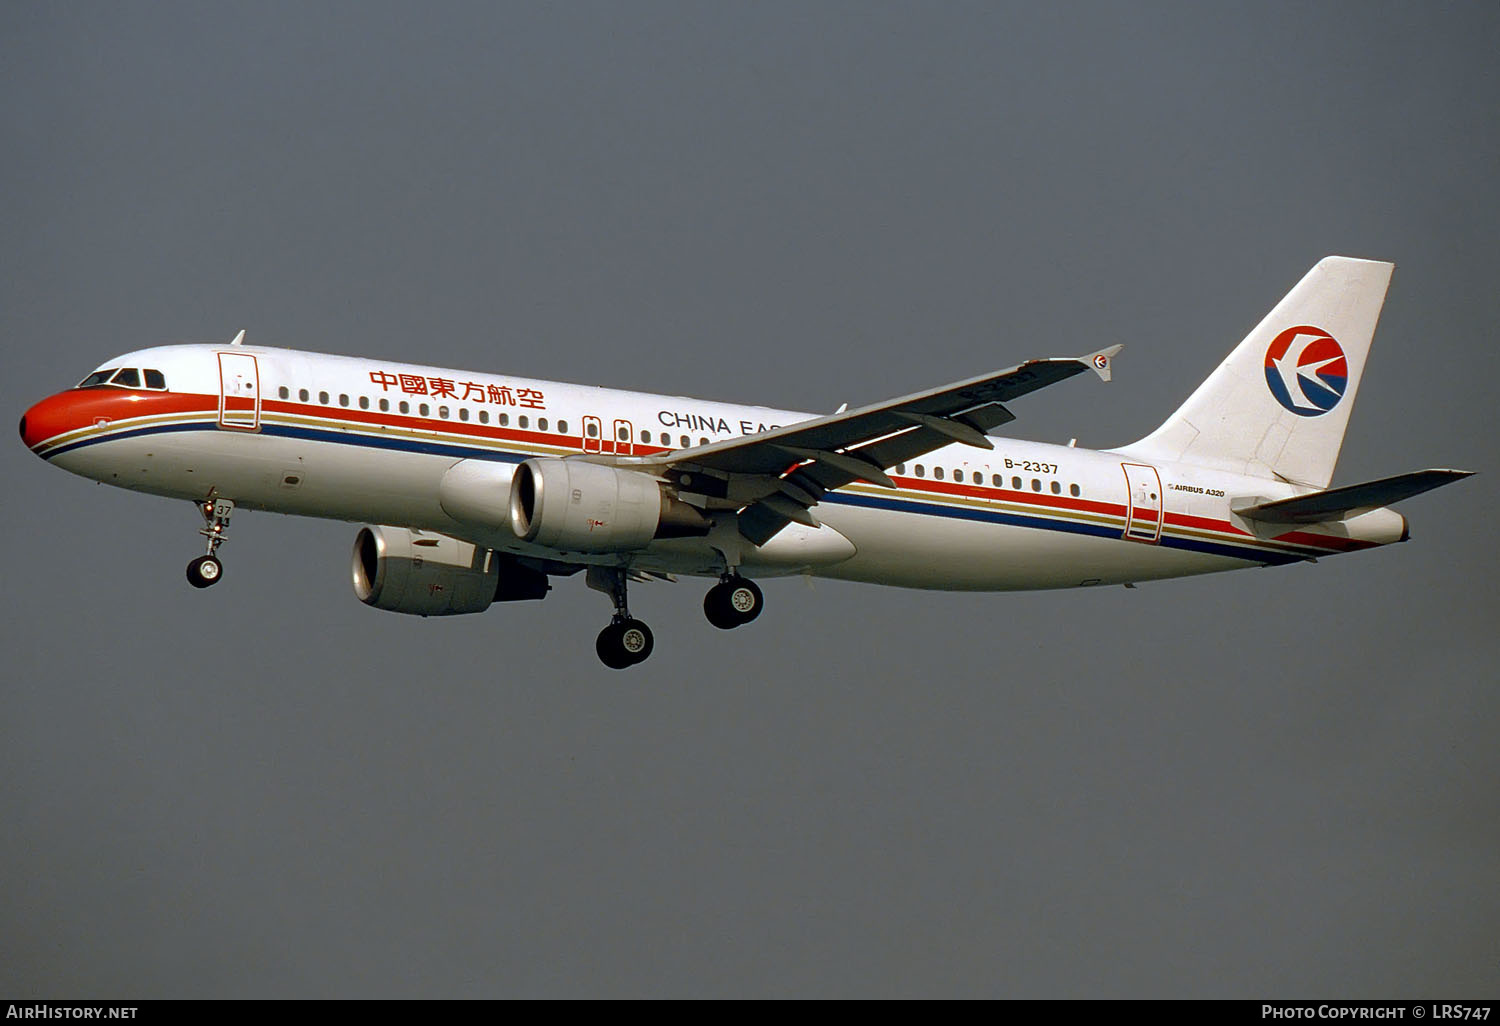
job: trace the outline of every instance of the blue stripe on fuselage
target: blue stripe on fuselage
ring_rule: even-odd
[[[1120,540],[1121,533],[1118,527],[1068,521],[1001,511],[948,506],[908,500],[831,492],[821,498],[821,502],[868,508],[907,512],[920,515],[1000,524]],[[1248,546],[1217,543],[1195,539],[1186,539],[1163,535],[1158,544],[1163,547],[1205,553],[1254,562],[1282,565],[1301,561],[1302,557]]]

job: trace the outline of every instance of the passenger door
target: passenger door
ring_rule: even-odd
[[[1162,491],[1159,475],[1155,467],[1139,464],[1122,464],[1127,483],[1127,508],[1124,538],[1155,544],[1159,540],[1162,527],[1163,512]]]
[[[218,423],[221,428],[258,431],[261,408],[260,389],[256,357],[249,354],[220,352],[218,356],[220,377],[220,397]]]

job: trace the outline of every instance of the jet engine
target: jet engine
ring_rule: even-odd
[[[445,535],[384,526],[362,527],[355,540],[352,564],[354,594],[363,602],[379,609],[424,616],[483,612],[494,601],[544,598],[548,588],[546,575],[501,554]]]
[[[671,495],[655,477],[642,472],[574,459],[535,458],[524,461],[515,471],[509,495],[509,519],[511,530],[522,540],[562,551],[585,552],[624,552],[645,548],[653,539],[707,535],[712,523],[696,508]]]

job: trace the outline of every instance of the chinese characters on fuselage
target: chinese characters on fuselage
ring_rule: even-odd
[[[544,395],[540,390],[468,381],[460,382],[440,377],[427,377],[405,373],[395,374],[383,371],[370,371],[370,380],[386,391],[395,388],[408,395],[421,395],[436,398],[450,398],[456,401],[537,409],[546,409]]]

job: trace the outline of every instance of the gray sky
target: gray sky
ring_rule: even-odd
[[[767,613],[752,627],[723,634],[702,619],[703,581],[635,588],[631,605],[658,637],[651,662],[623,675],[601,668],[592,649],[609,604],[568,579],[545,601],[440,621],[401,617],[359,605],[347,582],[354,526],[249,513],[235,517],[224,584],[200,594],[182,580],[200,525],[191,506],[103,487],[46,467],[15,441],[0,448],[7,558],[0,608],[5,663],[0,745],[0,993],[21,996],[1492,996],[1500,991],[1500,788],[1493,351],[1499,312],[1500,9],[1493,4],[560,3],[544,4],[0,4],[1,405],[13,415],[117,353],[167,341],[227,338],[243,326],[255,342],[825,411],[1040,357],[1126,343],[1110,386],[1082,377],[1016,403],[1015,435],[1101,447],[1132,441],[1159,423],[1315,260],[1335,252],[1399,264],[1335,484],[1439,465],[1482,475],[1407,504],[1412,543],[1303,566],[1081,593],[946,595],[831,583],[769,582]]]

